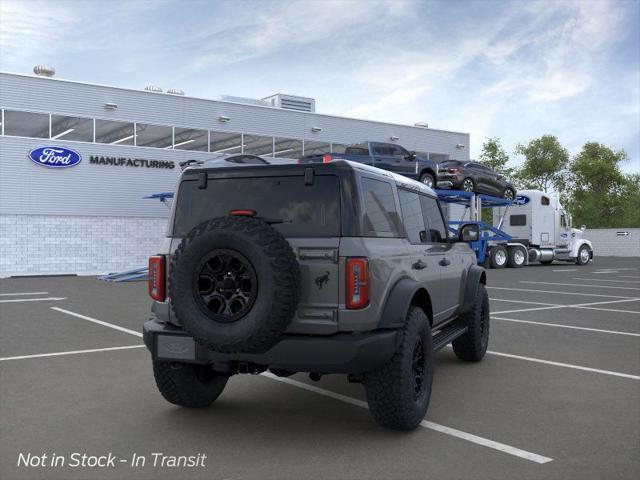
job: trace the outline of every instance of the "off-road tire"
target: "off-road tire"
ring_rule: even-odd
[[[215,351],[228,353],[245,352],[263,352],[273,345],[287,328],[295,313],[299,297],[300,279],[299,266],[291,246],[279,232],[261,220],[247,217],[231,216],[217,218],[204,222],[193,228],[176,249],[170,264],[168,284],[172,307],[179,321],[198,343]],[[256,292],[250,309],[240,319],[219,321],[217,316],[207,312],[199,301],[198,283],[193,278],[203,258],[214,250],[231,251],[241,254],[249,263],[255,272]]]
[[[420,175],[419,181],[424,184],[425,184],[431,188],[436,188],[436,183],[434,175],[428,172],[426,172]],[[430,184],[426,182],[430,180]]]
[[[399,333],[402,337],[400,346],[390,361],[379,370],[365,374],[364,383],[369,409],[376,422],[383,426],[398,430],[411,430],[417,427],[425,416],[430,400],[433,375],[433,352],[431,331],[428,318],[423,310],[415,306],[411,306],[407,315],[405,326]],[[414,372],[413,365],[415,348],[420,337],[425,362],[421,364],[424,369],[423,380],[417,397],[414,381]]]
[[[495,269],[499,269],[503,268],[507,265],[508,259],[508,254],[507,250],[504,246],[500,245],[495,245],[490,248],[490,264],[491,268]],[[501,264],[499,260],[501,259],[499,252],[501,252],[504,256],[504,262]]]
[[[490,324],[490,315],[489,298],[485,286],[479,282],[471,310],[462,315],[460,318],[468,328],[467,332],[453,341],[452,346],[455,354],[459,359],[471,362],[476,362],[482,360],[487,350],[488,344]]]
[[[176,405],[191,408],[202,408],[210,406],[222,392],[229,378],[214,371],[209,366],[154,360],[153,365],[154,376],[158,388],[163,397],[169,402]]]
[[[508,259],[507,263],[508,267],[513,268],[519,268],[523,267],[526,263],[527,255],[527,251],[523,247],[515,246],[508,248]],[[518,250],[522,253],[523,257],[522,258],[522,262],[518,262],[516,259],[516,255]]]

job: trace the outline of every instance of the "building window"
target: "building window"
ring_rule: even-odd
[[[134,123],[106,120],[96,120],[95,122],[95,140],[97,143],[126,145],[134,145]]]
[[[212,132],[210,134],[210,153],[231,154],[237,154],[242,153],[243,142],[241,134],[234,133]]]
[[[93,142],[93,119],[56,115],[51,115],[51,139],[69,140],[74,141]]]
[[[174,149],[187,150],[191,150],[207,152],[208,150],[208,132],[205,130],[189,129],[176,127],[174,131],[175,136],[174,141]]]
[[[244,151],[242,152],[256,155],[273,156],[273,137],[268,137],[253,135],[248,135],[244,134]]]
[[[173,142],[173,134],[172,127],[137,123],[136,126],[136,145],[138,146],[160,148],[172,148]]]
[[[304,155],[320,155],[331,151],[331,145],[325,142],[309,141],[304,141]]]
[[[335,144],[331,144],[331,153],[342,154],[344,154],[348,145],[341,144],[337,144],[333,143]]]
[[[442,163],[440,162],[448,161],[450,156],[447,154],[429,153],[429,159],[437,163]]]
[[[281,138],[274,138],[274,147],[275,149],[273,155],[274,157],[283,158],[287,158],[298,159],[302,157],[303,144],[304,143],[300,140]]]
[[[11,136],[18,136],[40,138],[49,138],[49,114],[4,110],[4,134]]]

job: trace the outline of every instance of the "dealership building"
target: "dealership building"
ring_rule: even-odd
[[[173,191],[180,171],[179,163],[190,159],[205,160],[220,154],[245,153],[274,157],[275,162],[298,158],[305,154],[343,151],[346,145],[366,140],[396,143],[439,161],[450,158],[469,160],[469,134],[433,129],[422,123],[410,126],[347,118],[316,113],[314,99],[278,94],[261,100],[222,96],[215,100],[191,97],[178,90],[163,91],[156,87],[134,90],[52,78],[52,68],[36,67],[37,76],[0,73],[1,134],[0,139],[0,276],[63,274],[98,274],[121,271],[144,266],[149,255],[153,254],[165,232],[168,213],[167,206],[157,200],[143,198],[155,193]]]

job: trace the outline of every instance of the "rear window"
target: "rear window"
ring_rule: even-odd
[[[350,146],[345,149],[345,154],[352,155],[360,155],[367,156],[369,155],[369,151],[367,146],[359,145],[355,145],[357,146]]]
[[[209,219],[228,215],[230,210],[241,209],[250,209],[256,211],[259,217],[282,220],[284,223],[274,223],[273,227],[287,237],[327,237],[340,235],[340,190],[338,177],[333,175],[315,175],[313,185],[304,185],[304,176],[208,179],[207,189],[198,189],[198,180],[185,180],[180,185],[175,212],[173,236],[183,237],[195,226]]]
[[[442,167],[454,167],[459,166],[463,163],[462,162],[455,160],[448,160],[441,162],[439,165]]]

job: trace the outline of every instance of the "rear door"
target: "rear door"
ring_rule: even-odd
[[[371,148],[373,156],[373,165],[376,167],[393,172],[397,172],[396,159],[394,155],[394,151],[391,145],[380,143],[371,143]]]
[[[421,200],[421,195],[414,191],[397,188],[402,212],[403,223],[409,244],[408,249],[410,253],[407,268],[415,279],[424,285],[430,295],[435,323],[441,319],[444,308],[442,301],[441,267],[439,263],[441,256],[438,246],[431,243],[428,237],[428,231],[422,209]]]
[[[459,306],[460,292],[462,285],[463,270],[465,265],[463,257],[456,252],[463,246],[448,241],[448,231],[439,204],[435,198],[425,195],[420,195],[421,206],[425,224],[428,233],[427,240],[427,255],[433,259],[431,263],[436,263],[440,268],[440,283],[441,295],[439,301],[440,309],[437,315],[434,314],[434,324],[446,320],[454,314]]]

